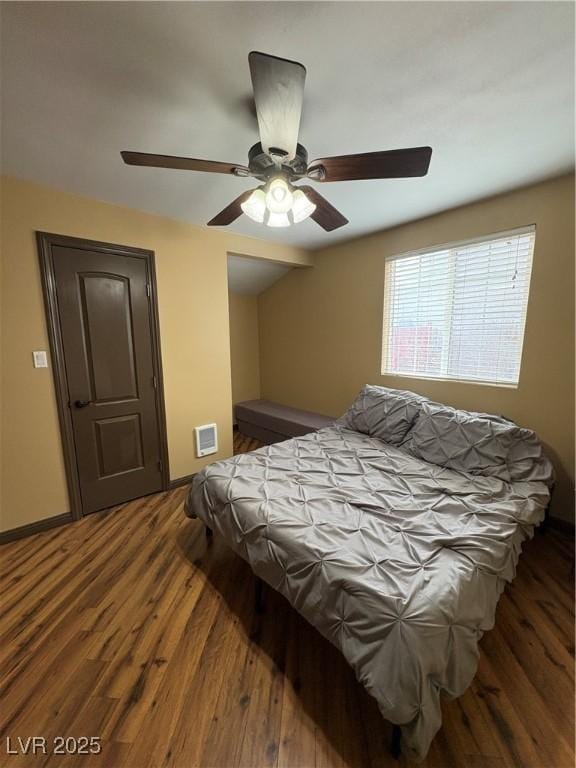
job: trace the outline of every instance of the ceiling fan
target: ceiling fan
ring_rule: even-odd
[[[250,52],[249,63],[261,141],[248,150],[248,165],[128,151],[121,152],[124,162],[130,165],[155,167],[229,174],[240,177],[253,177],[262,182],[256,189],[245,191],[208,222],[208,226],[227,226],[244,213],[255,221],[273,227],[285,227],[310,217],[326,231],[332,231],[347,224],[348,220],[310,185],[294,185],[303,180],[321,182],[412,177],[419,177],[427,174],[432,152],[430,146],[329,157],[308,162],[307,150],[298,141],[306,71],[302,64],[259,52]]]

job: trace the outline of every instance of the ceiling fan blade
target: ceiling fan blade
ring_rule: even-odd
[[[247,200],[254,190],[250,189],[240,195],[208,222],[207,226],[227,226],[236,220],[243,212],[240,205]]]
[[[299,187],[306,195],[310,201],[316,205],[316,210],[311,214],[311,218],[326,231],[332,231],[346,225],[348,221],[338,210],[312,187],[305,185]]]
[[[306,72],[305,67],[300,63],[253,51],[249,55],[249,63],[262,147],[265,153],[282,155],[288,161],[294,158],[296,151],[302,107]],[[275,149],[281,150],[276,154]]]
[[[339,156],[315,160],[308,166],[308,176],[315,180],[328,182],[336,181],[414,177],[419,177],[427,174],[432,153],[431,146]]]
[[[244,165],[166,155],[127,151],[122,151],[121,155],[125,163],[129,165],[165,168],[206,172],[230,174],[241,176],[246,176],[251,175],[250,170]]]

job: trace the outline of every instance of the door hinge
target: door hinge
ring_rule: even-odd
[[[152,376],[152,384],[154,389],[157,389],[158,384],[157,382],[157,378],[156,376]]]
[[[151,295],[151,287],[149,283],[147,283],[146,286],[146,294],[149,299]]]
[[[163,464],[162,460],[158,460],[157,464],[158,468],[158,469],[161,473],[163,470]]]

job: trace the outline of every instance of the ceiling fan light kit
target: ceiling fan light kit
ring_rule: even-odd
[[[276,176],[266,186],[255,189],[245,201],[240,204],[241,211],[257,223],[263,223],[271,227],[283,227],[303,221],[314,213],[317,206],[311,202],[302,190],[294,187],[281,176]]]
[[[263,183],[258,187],[241,194],[209,222],[208,226],[225,226],[232,223],[244,213],[255,222],[277,229],[299,223],[310,217],[328,233],[349,223],[346,218],[312,187],[305,185],[298,187],[294,183],[304,180],[322,183],[353,180],[384,179],[426,176],[433,151],[429,146],[331,157],[308,162],[308,152],[298,141],[306,69],[300,63],[257,52],[250,52],[249,63],[261,141],[251,148],[248,154],[248,166],[222,162],[127,151],[121,152],[124,163],[131,165],[200,171],[255,178]]]

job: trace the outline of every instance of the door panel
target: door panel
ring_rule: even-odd
[[[142,432],[139,414],[132,414],[110,419],[101,419],[94,422],[95,434],[100,478],[133,470],[143,468]]]
[[[133,399],[138,397],[136,382],[131,304],[130,280],[122,276],[105,274],[79,274],[84,329],[88,351],[87,359],[92,401],[101,403],[107,401]]]
[[[152,313],[147,288],[148,283],[147,262],[143,259],[122,254],[107,253],[57,245],[52,248],[57,298],[78,472],[84,514],[118,504],[127,500],[162,490],[161,454],[152,339]]]

